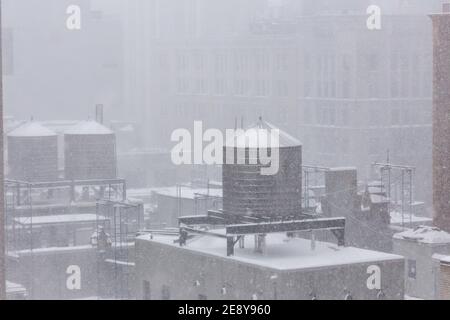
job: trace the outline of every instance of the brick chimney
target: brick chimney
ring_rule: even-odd
[[[433,196],[434,222],[437,227],[450,232],[450,63],[450,26],[450,3],[443,4],[443,13],[431,15],[433,27],[433,114]]]

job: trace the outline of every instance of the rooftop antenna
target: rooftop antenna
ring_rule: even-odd
[[[235,126],[235,132],[237,130],[238,122],[237,117],[235,117],[235,124],[234,128]]]
[[[103,124],[104,122],[104,105],[102,104],[97,104],[95,107],[95,119],[97,123]]]
[[[259,116],[258,127],[262,128],[263,120],[262,116]]]
[[[245,117],[241,116],[241,129],[244,129],[244,118]]]

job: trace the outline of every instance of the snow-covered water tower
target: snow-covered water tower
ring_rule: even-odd
[[[95,121],[82,121],[66,131],[64,135],[65,155],[65,178],[69,180],[87,180],[110,179],[115,179],[117,175],[116,139],[114,133],[109,129]]]
[[[236,135],[235,139],[227,140],[224,150],[223,181],[223,208],[225,213],[244,216],[261,216],[266,217],[295,216],[301,214],[302,188],[302,147],[301,142],[271,124],[260,119],[257,124]],[[260,161],[259,150],[263,155],[267,152],[261,149],[270,149],[270,159],[278,155],[278,171],[274,174],[264,175],[261,170],[265,165]],[[274,146],[274,140],[269,137],[275,129],[279,134],[279,140]],[[237,162],[239,153],[245,155],[245,163]],[[229,160],[234,157],[234,161]],[[273,161],[270,165],[274,165]]]
[[[22,125],[11,132],[7,135],[8,151],[8,165],[9,171],[8,176],[10,179],[29,182],[45,182],[56,181],[58,178],[58,157],[57,134],[36,122],[32,121]]]

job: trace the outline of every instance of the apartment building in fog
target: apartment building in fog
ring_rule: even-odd
[[[192,128],[194,120],[202,120],[205,127],[231,128],[261,116],[295,134],[301,138],[307,155],[305,162],[328,166],[352,165],[358,168],[362,179],[369,179],[371,162],[389,160],[393,163],[416,166],[416,190],[422,200],[431,197],[431,179],[425,172],[431,164],[431,116],[432,56],[431,23],[427,15],[440,9],[440,1],[381,1],[382,17],[381,30],[368,30],[366,22],[369,15],[365,12],[372,1],[347,1],[338,5],[325,1],[216,1],[188,0],[182,1],[134,0],[129,6],[129,30],[145,24],[144,32],[130,41],[136,45],[126,55],[130,63],[126,69],[128,87],[125,91],[126,100],[148,124],[146,134],[151,147],[171,147],[170,135],[175,128]],[[134,63],[136,56],[141,63]]]

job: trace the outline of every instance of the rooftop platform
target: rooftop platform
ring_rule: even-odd
[[[403,260],[403,257],[396,255],[360,249],[352,247],[340,247],[334,244],[316,241],[315,250],[311,250],[311,241],[306,239],[296,238],[289,238],[283,233],[275,233],[266,235],[267,246],[265,254],[255,252],[253,246],[253,237],[246,238],[246,249],[236,248],[233,256],[226,256],[226,242],[219,238],[208,236],[199,236],[188,241],[187,245],[183,247],[179,247],[178,243],[173,242],[179,238],[177,236],[152,234],[143,235],[138,237],[138,240],[147,241],[165,246],[176,247],[180,250],[187,250],[197,254],[213,256],[282,271],[289,271],[322,268],[354,264],[371,263],[377,263],[385,261]],[[210,231],[219,234],[226,234],[224,229]]]
[[[183,186],[179,188],[175,187],[150,188],[144,189],[128,189],[128,196],[137,198],[145,196],[150,196],[153,194],[169,197],[177,198],[194,200],[196,198],[210,196],[208,197],[222,198],[222,189],[210,188],[211,189],[203,188],[195,188]]]
[[[66,214],[62,215],[37,216],[33,217],[23,217],[15,218],[16,222],[22,225],[44,226],[47,225],[63,225],[74,224],[91,223],[102,222],[108,220],[108,219],[102,216],[98,216],[95,214]]]
[[[420,226],[414,229],[409,229],[403,232],[394,235],[394,239],[415,242],[423,244],[431,245],[435,245],[450,244],[450,234],[438,228],[429,226]]]

